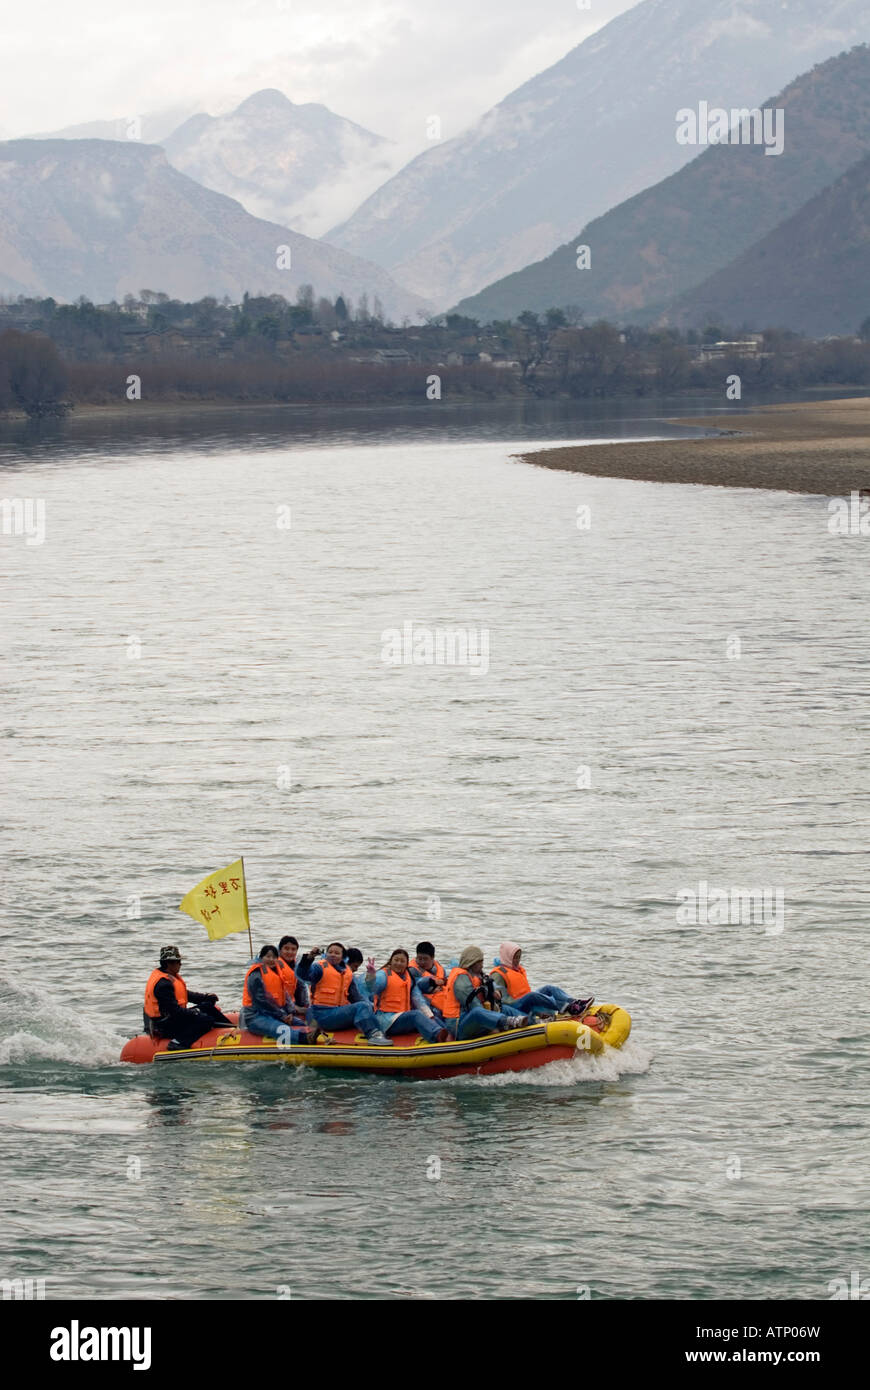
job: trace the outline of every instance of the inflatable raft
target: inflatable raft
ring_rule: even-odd
[[[407,1075],[423,1079],[436,1079],[465,1074],[490,1074],[536,1068],[558,1060],[571,1060],[578,1052],[601,1053],[606,1046],[621,1047],[630,1034],[631,1020],[626,1010],[604,1003],[591,1011],[597,1023],[591,1025],[570,1019],[536,1023],[464,1042],[426,1043],[416,1034],[398,1035],[391,1049],[367,1045],[364,1037],[353,1030],[334,1032],[331,1044],[287,1046],[237,1028],[213,1029],[189,1048],[168,1050],[168,1040],[156,1040],[144,1034],[131,1038],[121,1051],[122,1062],[147,1063],[271,1061],[288,1065]]]

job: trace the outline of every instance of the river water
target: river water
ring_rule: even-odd
[[[0,939],[0,1162],[4,1235],[0,1278],[45,1278],[47,1298],[823,1299],[832,1280],[867,1270],[868,710],[867,539],[830,536],[825,498],[618,481],[538,470],[510,457],[531,442],[668,434],[649,405],[623,415],[603,406],[414,413],[227,412],[148,423],[78,420],[49,433],[3,428],[0,495],[44,502],[45,543],[2,534],[2,935]],[[140,1023],[142,989],[161,943],[181,946],[188,983],[237,1003],[248,945],[241,935],[214,943],[176,905],[198,878],[244,854],[256,945],[293,931],[306,946],[336,937],[375,955],[432,936],[444,961],[471,942],[493,954],[504,937],[521,942],[532,981],[586,989],[631,1011],[634,1034],[623,1052],[518,1076],[431,1082],[335,1077],[275,1068],[123,1067],[117,1052]],[[407,622],[488,634],[487,667],[386,664],[382,634]],[[676,908],[701,886],[769,891],[765,919],[689,922]]]

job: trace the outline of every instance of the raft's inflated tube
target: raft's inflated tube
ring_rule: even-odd
[[[610,1004],[601,1004],[594,1007],[591,1011],[607,1024],[602,1031],[596,1035],[601,1041],[611,1047],[618,1048],[622,1046],[629,1037],[631,1029],[631,1018],[627,1011],[618,1006]]]
[[[462,1074],[523,1070],[574,1057],[578,1051],[599,1054],[607,1045],[620,1047],[630,1033],[630,1016],[617,1006],[601,1005],[595,1012],[607,1020],[607,1027],[600,1033],[575,1020],[564,1019],[512,1029],[471,1040],[426,1044],[417,1034],[399,1035],[390,1049],[373,1047],[351,1029],[331,1034],[332,1044],[281,1046],[275,1041],[235,1028],[211,1030],[189,1048],[168,1050],[168,1042],[141,1035],[126,1042],[120,1060],[135,1063],[155,1062],[260,1060],[327,1068],[400,1074],[430,1078]]]

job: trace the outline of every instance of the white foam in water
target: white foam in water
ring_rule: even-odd
[[[53,1040],[41,1038],[29,1032],[21,1031],[0,1040],[0,1066],[47,1060],[98,1067],[118,1062],[123,1039],[114,1039],[103,1030],[95,1030],[88,1038],[81,1037],[74,1039],[67,1035],[62,1039]]]
[[[63,1005],[43,990],[13,987],[5,979],[0,987],[0,1065],[19,1065],[34,1061],[59,1061],[81,1066],[99,1067],[118,1062],[120,1052],[125,1040],[106,1027],[96,1025],[75,1010]],[[11,1024],[15,1031],[7,1031]]]
[[[574,1059],[553,1062],[541,1067],[515,1072],[506,1072],[485,1076],[462,1076],[451,1079],[451,1084],[467,1084],[485,1086],[509,1086],[513,1085],[566,1087],[593,1082],[614,1081],[625,1074],[642,1074],[648,1070],[653,1056],[652,1052],[630,1039],[621,1049],[608,1048],[597,1056],[581,1051],[577,1052]]]

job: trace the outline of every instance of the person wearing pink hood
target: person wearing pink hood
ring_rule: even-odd
[[[532,991],[525,969],[521,964],[522,951],[517,942],[503,941],[499,947],[499,954],[492,973],[496,987],[502,991],[503,1001],[501,1007],[503,1012],[518,1011],[527,1014],[550,1014],[565,1013],[581,1019],[594,1002],[594,997],[575,998],[557,986],[546,985]]]

